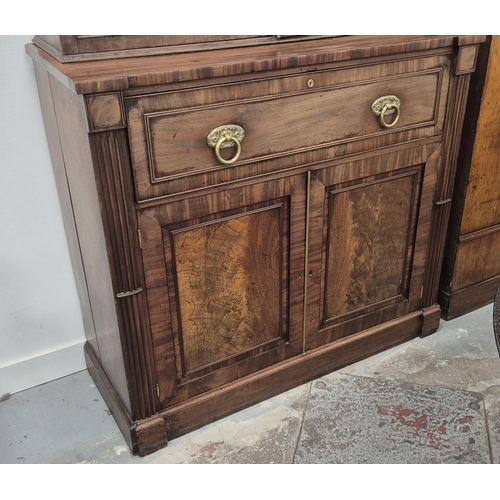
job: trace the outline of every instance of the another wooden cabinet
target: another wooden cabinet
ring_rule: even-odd
[[[440,311],[436,298],[468,85],[482,36],[351,36],[293,40],[245,39],[246,47],[232,47],[230,38],[216,48],[193,44],[197,54],[170,54],[113,58],[108,48],[107,59],[62,63],[34,44],[27,47],[35,65],[48,136],[88,335],[86,351],[89,368],[133,451],[143,455],[166,445],[167,441],[225,415],[416,336],[432,334],[439,324]],[[131,47],[151,42],[137,38],[119,41]],[[74,42],[38,37],[54,44]]]
[[[451,319],[493,302],[497,288],[500,284],[500,84],[500,36],[494,35],[482,45],[478,60],[478,68],[471,81],[468,109],[465,120],[463,139],[458,162],[458,173],[453,196],[451,219],[447,240],[439,293],[439,301],[445,319]]]

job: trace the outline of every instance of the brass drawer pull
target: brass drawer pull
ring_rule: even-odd
[[[372,110],[376,115],[380,117],[380,122],[382,127],[387,128],[391,128],[395,126],[398,121],[400,117],[400,109],[401,103],[400,99],[395,96],[384,96],[378,99],[374,102],[372,106]],[[386,116],[396,113],[396,116],[392,122],[388,124],[385,120],[385,116]]]
[[[230,165],[236,162],[240,156],[242,151],[241,142],[245,136],[245,132],[243,128],[237,125],[229,124],[214,129],[207,137],[207,144],[211,147],[215,149],[215,155],[220,162],[225,165]],[[220,154],[220,149],[228,148],[236,146],[237,150],[236,154],[230,160],[225,160]]]

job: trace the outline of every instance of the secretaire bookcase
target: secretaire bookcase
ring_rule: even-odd
[[[34,63],[44,118],[88,339],[85,349],[89,369],[134,453],[145,455],[166,445],[168,440],[338,368],[420,335],[429,335],[438,328],[440,315],[437,293],[468,88],[482,36],[210,36],[38,35],[26,49]]]

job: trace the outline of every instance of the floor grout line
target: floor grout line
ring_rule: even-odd
[[[291,464],[295,464],[295,460],[298,449],[299,444],[301,439],[302,433],[305,417],[306,412],[308,408],[310,396],[311,395],[312,385],[314,381],[310,381],[312,382],[309,382],[309,389],[307,395],[306,403],[305,403],[303,412],[302,413],[301,423],[298,435],[294,452],[292,458]]]
[[[490,464],[495,464],[493,452],[493,446],[490,431],[490,422],[488,412],[486,406],[486,397],[483,393],[483,409],[485,421],[486,435],[487,442],[490,459]]]

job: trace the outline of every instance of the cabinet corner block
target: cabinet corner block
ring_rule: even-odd
[[[156,415],[152,417],[138,422],[136,426],[132,431],[134,435],[134,439],[133,440],[139,456],[143,457],[153,453],[163,448],[168,445],[166,426],[165,420],[161,417]]]

